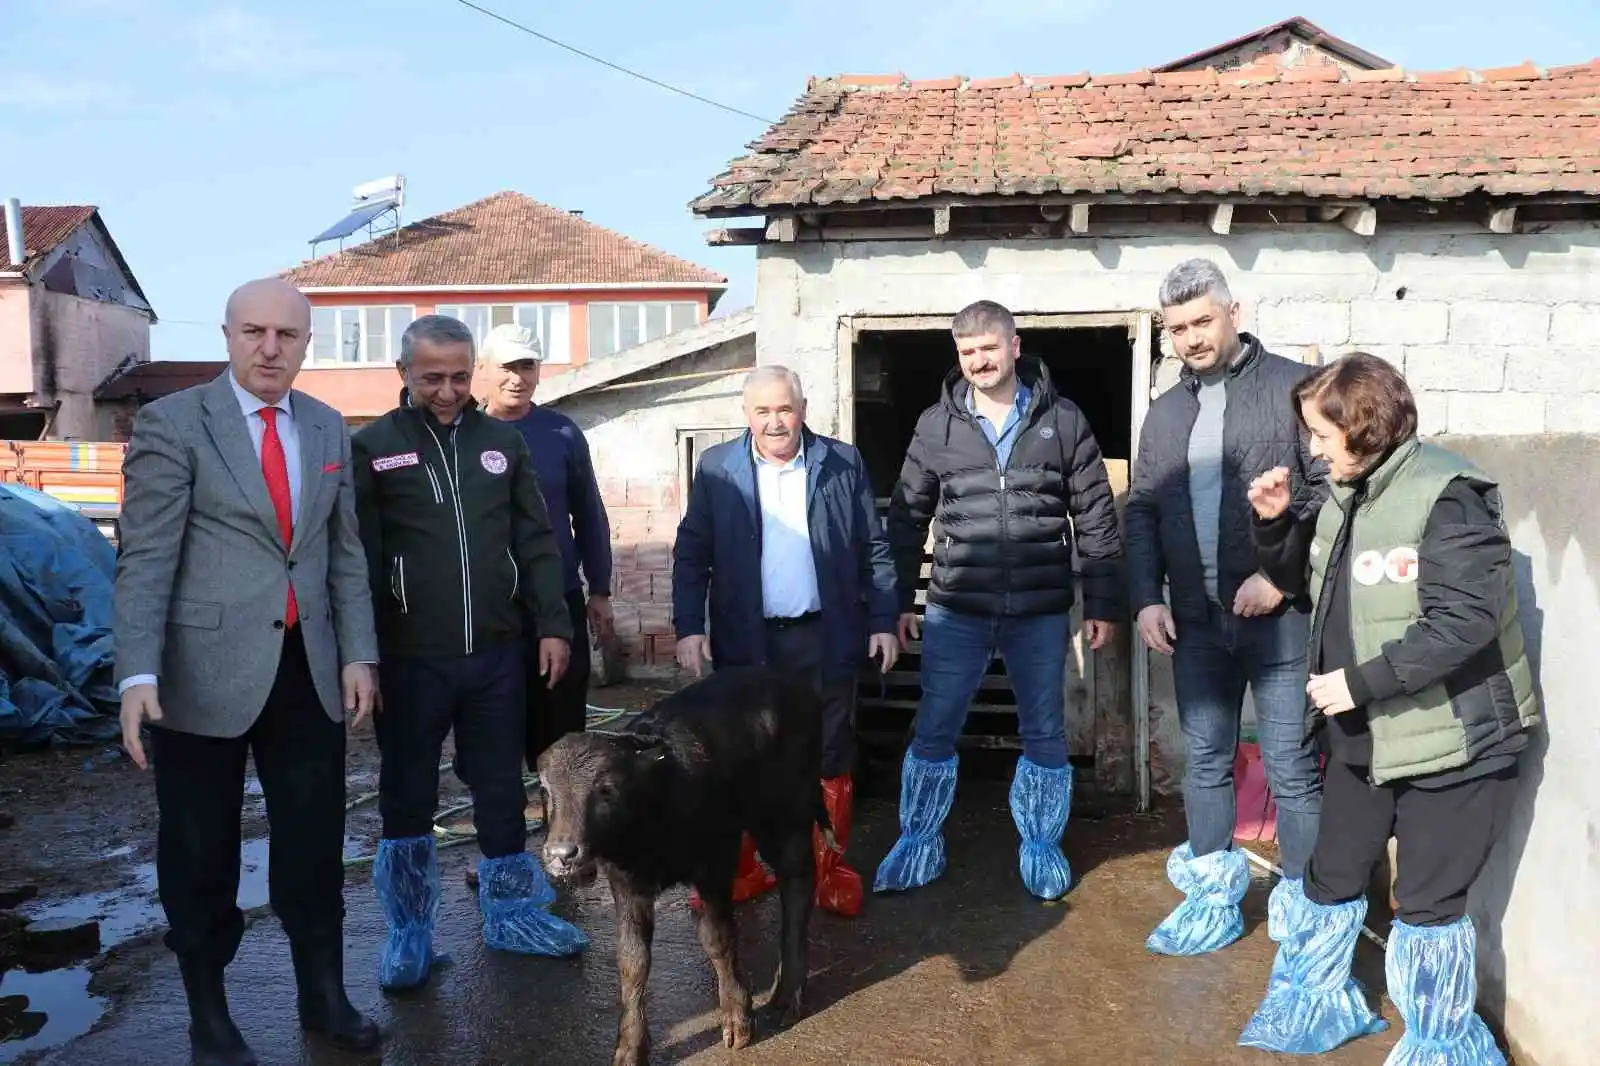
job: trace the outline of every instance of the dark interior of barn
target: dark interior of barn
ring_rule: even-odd
[[[856,347],[855,443],[864,457],[878,497],[890,496],[918,418],[926,407],[938,401],[945,376],[957,367],[954,346],[948,330],[863,332]],[[1057,391],[1078,405],[1088,418],[1107,459],[1130,459],[1132,366],[1127,332],[1123,327],[1031,329],[1020,330],[1023,354],[1041,358]]]
[[[862,453],[882,510],[899,476],[901,465],[921,411],[939,399],[943,380],[956,366],[955,350],[949,330],[905,331],[863,331],[855,348],[855,444]],[[1126,328],[1117,327],[1020,329],[1023,354],[1041,358],[1057,391],[1078,405],[1087,418],[1108,461],[1126,463],[1131,457],[1131,401],[1133,362]],[[920,690],[920,648],[913,643],[887,678],[864,674],[858,692],[858,731],[866,776],[895,780],[894,769],[907,741]],[[1015,702],[1001,661],[996,657],[970,712],[961,744],[965,765],[978,774],[1008,773],[1018,750]],[[917,613],[921,614],[925,576],[919,582]]]

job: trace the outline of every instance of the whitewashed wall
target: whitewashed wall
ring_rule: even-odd
[[[1500,435],[1583,430],[1600,412],[1600,335],[1590,325],[1600,319],[1600,226],[1573,224],[1531,235],[1385,230],[1368,240],[1342,230],[1256,230],[1221,239],[1202,231],[1175,231],[1173,235],[1103,240],[765,245],[758,261],[759,360],[790,363],[806,375],[817,429],[835,431],[823,418],[838,415],[834,368],[838,316],[877,314],[950,314],[974,299],[993,298],[1020,312],[1088,312],[1154,308],[1161,275],[1184,257],[1211,256],[1227,270],[1249,326],[1271,346],[1293,356],[1315,347],[1324,357],[1360,346],[1401,365],[1419,393],[1428,431]]]
[[[1211,256],[1228,272],[1250,329],[1281,354],[1316,363],[1360,346],[1399,365],[1417,391],[1425,435],[1443,435],[1502,480],[1512,504],[1530,643],[1535,647],[1549,721],[1529,757],[1514,822],[1474,896],[1483,938],[1483,1003],[1504,1022],[1515,1047],[1535,1066],[1590,1064],[1600,1040],[1600,1013],[1586,1007],[1600,976],[1600,719],[1595,712],[1592,635],[1600,630],[1600,492],[1600,439],[1594,436],[1600,400],[1600,225],[1566,223],[1535,234],[1501,235],[1455,230],[1382,229],[1370,240],[1338,229],[1237,232],[1224,240],[1198,228],[1139,238],[1004,242],[888,243],[763,246],[758,266],[759,362],[786,362],[805,375],[816,429],[839,433],[836,358],[841,315],[949,315],[976,298],[996,299],[1018,312],[1103,312],[1155,307],[1160,277],[1183,257]],[[1181,776],[1182,750],[1167,672],[1158,662],[1151,684],[1154,759],[1165,768],[1155,784],[1174,788]]]

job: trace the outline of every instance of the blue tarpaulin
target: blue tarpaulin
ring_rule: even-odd
[[[100,744],[119,736],[118,699],[114,684],[113,591],[116,557],[114,549],[95,524],[69,505],[21,485],[0,483],[0,742],[28,745],[52,743]]]

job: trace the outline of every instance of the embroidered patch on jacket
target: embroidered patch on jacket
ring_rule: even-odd
[[[508,463],[504,454],[497,450],[486,450],[480,454],[480,462],[484,469],[491,474],[498,475],[506,471]]]
[[[413,451],[376,457],[372,461],[372,466],[375,472],[383,472],[403,467],[416,466],[420,461],[418,453]]]
[[[1047,440],[1053,438],[1054,434],[1054,428],[1047,426],[1040,430],[1040,437]]]
[[[1352,565],[1352,574],[1356,581],[1363,585],[1371,586],[1377,584],[1383,579],[1385,566],[1384,554],[1375,550],[1368,550],[1357,556]]]
[[[322,473],[334,473],[339,472],[342,468],[342,463],[336,462],[332,463],[326,464],[322,467]]]
[[[1414,583],[1418,578],[1419,559],[1417,551],[1413,547],[1401,546],[1390,549],[1385,558],[1384,571],[1389,580],[1398,583]]]

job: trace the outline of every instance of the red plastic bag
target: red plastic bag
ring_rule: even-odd
[[[1238,841],[1276,841],[1276,805],[1269,788],[1259,743],[1241,741],[1238,745],[1234,762],[1234,771],[1236,802],[1236,817],[1234,839]]]

